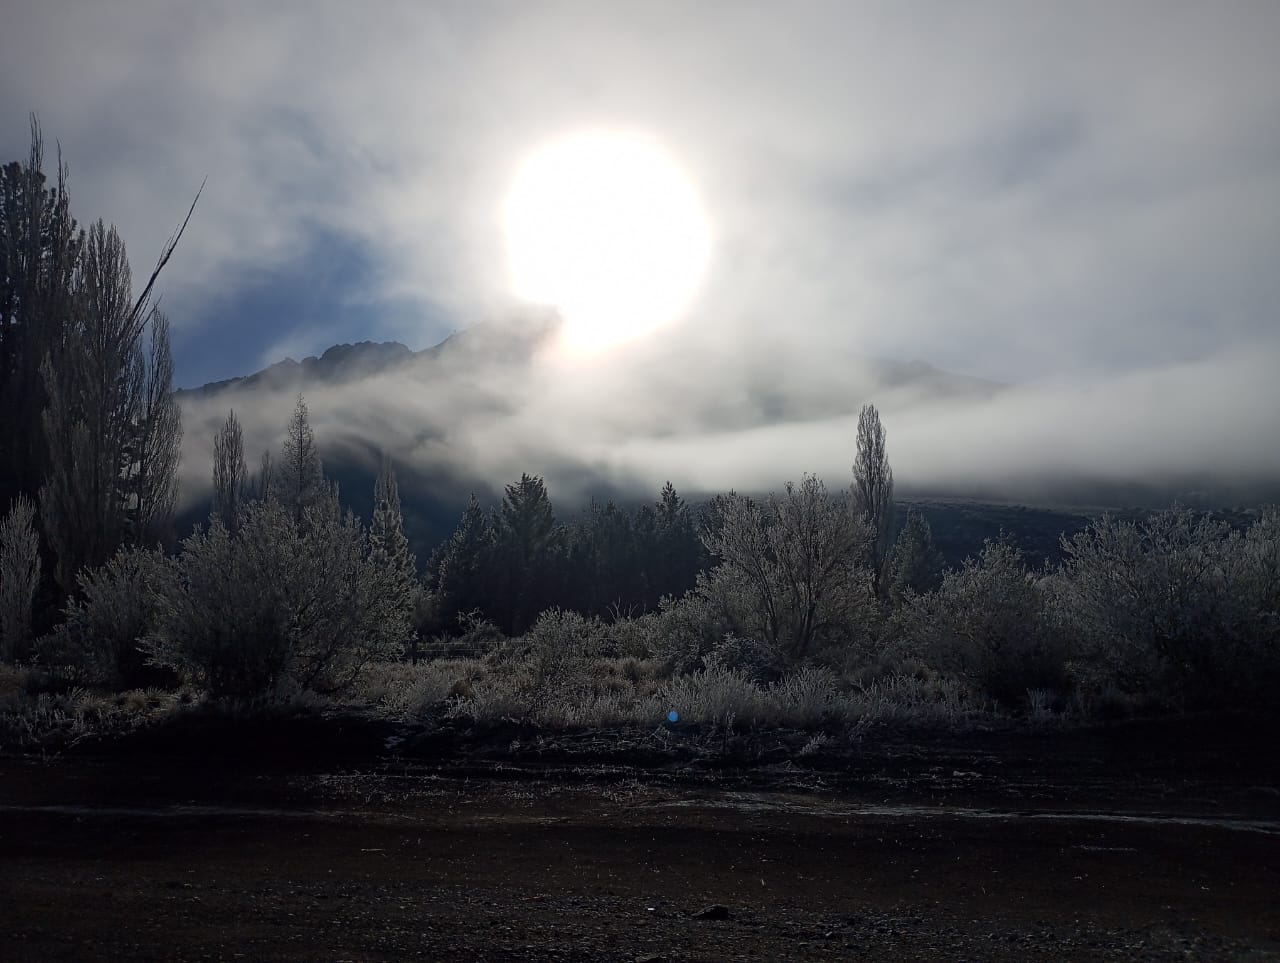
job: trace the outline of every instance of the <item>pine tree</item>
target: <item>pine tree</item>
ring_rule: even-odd
[[[494,583],[495,549],[495,534],[493,524],[473,493],[453,535],[434,554],[429,565],[429,585],[437,599],[436,616],[439,628],[446,630],[453,627],[458,617],[477,611],[492,618],[497,618],[496,587]]]
[[[853,485],[854,509],[860,518],[869,525],[873,536],[867,547],[867,554],[877,597],[883,598],[885,591],[884,569],[891,542],[893,522],[893,473],[886,455],[885,432],[875,405],[866,405],[861,410],[857,432],[857,452],[853,468],[854,480]]]
[[[40,580],[41,564],[39,539],[34,527],[35,506],[25,495],[19,495],[13,502],[9,512],[0,524],[0,659],[15,661],[25,657],[31,631],[32,606]]]
[[[292,516],[296,524],[301,524],[307,509],[317,505],[325,494],[322,464],[309,419],[308,409],[303,396],[299,393],[282,448],[280,462],[275,471],[273,481],[278,488],[277,496]]]
[[[239,515],[247,498],[248,476],[244,455],[243,430],[232,409],[214,440],[213,491],[212,514],[220,519],[225,527],[233,533],[237,530]]]
[[[389,458],[383,457],[380,473],[375,481],[374,500],[374,510],[370,535],[374,553],[410,584],[416,581],[416,561],[410,552],[408,541],[403,529],[403,517],[395,470]]]
[[[934,590],[941,584],[944,566],[942,556],[934,544],[929,524],[922,513],[915,509],[909,509],[903,529],[899,534],[889,555],[887,567],[887,595],[896,605],[900,605],[909,593],[920,594]]]
[[[661,492],[657,506],[657,570],[652,575],[652,590],[657,597],[668,595],[679,596],[693,588],[700,567],[701,543],[689,509],[669,480]]]
[[[551,583],[554,577],[554,551],[559,545],[561,533],[556,525],[551,502],[542,478],[522,473],[521,481],[506,487],[498,519],[497,541],[503,569],[505,610],[502,627],[508,634],[517,635],[525,631],[549,599]]]

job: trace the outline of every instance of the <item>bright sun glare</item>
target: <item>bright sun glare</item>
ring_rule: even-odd
[[[671,158],[650,139],[630,134],[591,133],[561,139],[536,151],[520,168],[505,204],[504,225],[512,287],[519,298],[556,307],[564,320],[566,345],[578,352],[594,352],[640,336],[678,317],[690,301],[706,268],[710,248],[708,223],[693,185]]]

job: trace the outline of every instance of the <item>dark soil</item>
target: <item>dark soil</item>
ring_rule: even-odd
[[[805,734],[737,736],[692,731],[557,735],[517,726],[475,730],[398,727],[357,717],[227,722],[193,716],[157,731],[48,758],[0,756],[0,959],[493,960],[1280,960],[1280,768],[1273,732],[1236,720],[1189,720],[1072,732],[870,733],[855,745],[815,746]]]

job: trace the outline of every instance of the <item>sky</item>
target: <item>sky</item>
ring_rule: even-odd
[[[69,165],[73,213],[117,224],[143,277],[205,177],[208,182],[186,235],[160,283],[181,386],[241,375],[342,342],[396,340],[420,350],[478,322],[522,317],[505,268],[501,205],[522,161],[547,140],[582,130],[639,130],[660,142],[698,190],[711,230],[709,269],[684,316],[591,370],[535,372],[508,393],[514,402],[503,436],[654,478],[680,463],[702,484],[727,487],[735,476],[780,479],[849,462],[849,414],[880,384],[855,385],[847,376],[863,359],[921,360],[944,370],[1019,385],[1015,401],[919,411],[905,402],[885,415],[907,474],[974,474],[974,451],[1003,471],[1212,471],[1280,477],[1280,393],[1271,374],[1280,360],[1280,70],[1280,5],[1270,2],[890,3],[832,2],[128,3],[13,0],[0,33],[0,156],[25,157],[31,110]],[[598,417],[603,399],[735,397],[762,381],[784,399],[849,382],[849,406],[788,421],[709,419],[674,434],[653,422],[682,416],[665,404],[644,424]]]

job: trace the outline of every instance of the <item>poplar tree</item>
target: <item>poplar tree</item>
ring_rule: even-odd
[[[30,152],[25,162],[16,161],[0,166],[0,408],[5,414],[0,420],[0,505],[19,492],[35,499],[45,481],[49,462],[42,415],[47,403],[46,386],[40,370],[46,356],[61,343],[70,315],[72,281],[83,238],[70,214],[66,184],[67,170],[59,158],[56,186],[48,187],[43,169],[43,142],[37,118],[30,119]]]
[[[884,431],[879,414],[874,405],[867,404],[861,410],[857,432],[857,452],[853,468],[854,479],[852,489],[855,513],[870,527],[872,536],[867,545],[868,562],[872,570],[876,596],[884,599],[885,591],[884,569],[891,543],[893,520],[893,473],[887,458]]]
[[[128,510],[131,524],[131,540],[136,545],[147,547],[162,543],[168,548],[174,540],[173,519],[178,490],[177,475],[182,434],[179,408],[173,393],[173,364],[170,346],[168,320],[163,314],[153,310],[151,317],[151,338],[149,355],[143,367],[141,405],[132,433],[133,447],[130,453],[130,493],[133,501]]]
[[[238,528],[238,519],[248,493],[248,474],[244,454],[243,430],[232,409],[225,422],[216,435],[214,440],[213,491],[212,514],[221,520],[224,526],[233,534]]]
[[[30,640],[33,601],[40,581],[41,567],[39,539],[34,527],[35,505],[24,495],[19,495],[13,502],[9,512],[0,524],[0,657],[7,661],[15,661],[25,656],[27,644]]]

